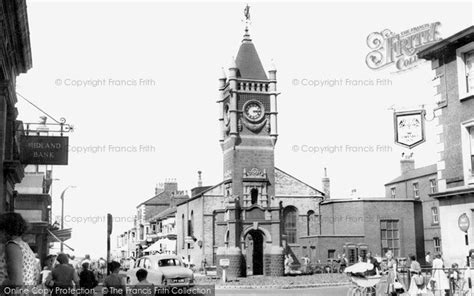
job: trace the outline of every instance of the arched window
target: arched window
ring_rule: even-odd
[[[250,192],[251,198],[251,204],[253,205],[258,203],[258,189],[254,188],[253,189],[252,188]]]
[[[181,233],[182,239],[182,247],[184,250],[185,246],[185,219],[184,214],[182,214],[181,225],[182,229]]]
[[[307,235],[310,236],[311,234],[311,229],[314,225],[314,221],[315,217],[314,214],[315,214],[313,210],[309,210],[307,213]],[[313,231],[314,233],[314,230]]]
[[[296,208],[292,207],[286,207],[284,210],[284,232],[287,236],[287,243],[291,244],[295,244],[297,241],[297,212]]]

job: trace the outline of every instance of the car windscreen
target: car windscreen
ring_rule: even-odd
[[[158,265],[159,267],[172,266],[182,266],[180,260],[171,258],[169,259],[162,259],[158,261]]]

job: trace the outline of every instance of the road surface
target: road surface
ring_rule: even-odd
[[[308,296],[346,296],[349,286],[339,286],[335,287],[310,288],[304,289],[216,289],[216,296],[226,295],[233,296],[237,296],[244,295],[248,296],[257,295],[285,296],[289,295]]]

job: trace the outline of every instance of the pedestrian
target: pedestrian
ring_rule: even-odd
[[[387,262],[386,269],[387,275],[387,279],[386,284],[385,293],[389,295],[397,295],[397,290],[400,291],[405,288],[401,285],[401,284],[398,277],[397,268],[397,262],[395,259],[391,250],[389,250],[385,255]]]
[[[343,273],[344,269],[348,266],[348,260],[345,253],[343,253],[341,257],[341,265],[340,269],[342,270]]]
[[[77,288],[79,285],[79,278],[77,273],[73,266],[69,262],[69,257],[64,253],[60,253],[57,258],[58,265],[55,266],[46,282],[46,286],[52,287],[52,296],[66,296],[74,294],[74,284]]]
[[[111,274],[107,276],[104,280],[103,287],[106,288],[102,291],[104,295],[115,296],[125,296],[125,286],[124,279],[119,275],[120,267],[121,267],[120,263],[116,262],[117,261],[112,261],[109,266],[109,268],[111,272]]]
[[[93,290],[98,284],[98,282],[94,274],[90,269],[89,271],[89,263],[83,261],[82,266],[82,270],[79,275],[79,283],[81,295],[87,296],[91,295],[95,295]]]
[[[441,257],[440,253],[436,254],[432,264],[433,264],[433,274],[430,280],[431,285],[433,289],[433,293],[439,292],[437,293],[443,295],[444,295],[449,288],[449,282],[446,274],[444,271],[444,263]]]
[[[432,262],[431,253],[429,252],[427,252],[425,258],[426,266],[427,264],[430,268],[432,264]]]
[[[285,267],[285,274],[290,274],[291,272],[291,266],[293,262],[292,256],[290,254],[286,254],[284,263]]]
[[[132,295],[135,296],[149,296],[154,294],[155,290],[155,289],[154,285],[150,283],[147,279],[148,272],[144,269],[139,269],[136,273],[136,275],[138,282],[132,289]]]
[[[40,267],[37,263],[35,255],[27,243],[21,238],[27,229],[27,223],[20,214],[11,212],[0,214],[0,236],[1,242],[5,244],[5,267],[7,271],[7,279],[3,284],[14,286],[21,286],[28,285],[33,286],[39,283],[40,271]]]
[[[43,287],[43,295],[48,295],[51,293],[47,292],[48,288],[46,284],[47,279],[49,278],[52,271],[55,263],[56,261],[56,256],[52,254],[49,254],[46,258],[44,264],[44,266],[40,274],[42,289]]]
[[[451,288],[449,289],[453,292],[453,296],[454,295],[456,291],[460,289],[460,283],[459,285],[460,277],[459,267],[457,263],[453,263],[451,267],[451,269],[448,276],[449,278],[450,286]]]
[[[367,252],[365,262],[373,265],[373,267],[372,269],[367,271],[367,275],[370,276],[376,275],[379,274],[380,270],[380,265],[376,258],[373,257],[371,251]]]
[[[414,254],[410,254],[409,257],[411,262],[410,265],[410,271],[411,277],[410,286],[408,292],[410,296],[414,296],[426,294],[428,293],[426,289],[426,287],[424,277],[421,273],[421,267]]]

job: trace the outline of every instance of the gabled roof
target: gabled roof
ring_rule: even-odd
[[[239,78],[259,80],[267,80],[266,74],[255,47],[251,40],[249,35],[246,34],[239,49],[236,59],[236,63],[238,70],[238,76]]]
[[[426,176],[433,175],[437,174],[437,164],[427,166],[408,171],[400,176],[385,184],[385,186],[397,183],[403,182],[409,180],[418,178]]]
[[[471,26],[453,35],[434,44],[429,46],[422,49],[417,53],[418,57],[429,60],[433,59],[437,57],[439,53],[451,46],[460,47],[474,40],[474,26]]]
[[[293,194],[296,196],[303,195],[315,195],[313,196],[320,195],[321,197],[325,196],[323,192],[317,189],[298,179],[291,175],[276,167],[275,168],[275,181],[277,186],[275,189],[275,194],[277,197],[280,195],[278,191],[278,187],[284,185],[282,184],[278,183],[283,181],[283,179],[290,180],[294,182],[291,186],[293,190],[295,189],[295,185],[299,185],[300,193]]]

